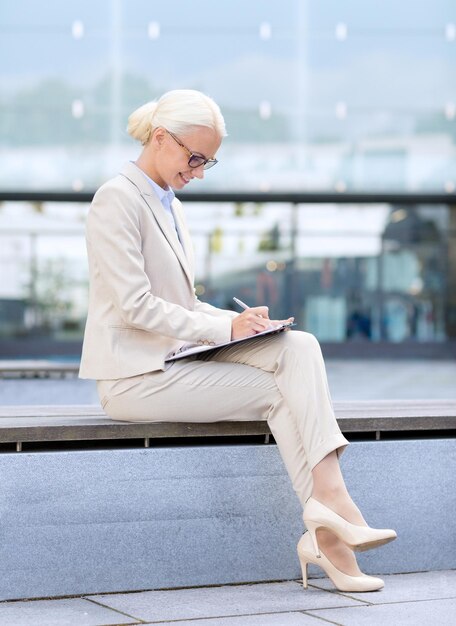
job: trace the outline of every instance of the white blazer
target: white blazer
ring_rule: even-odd
[[[80,370],[80,378],[109,379],[124,378],[152,371],[165,369],[165,357],[188,342],[212,345],[231,340],[231,319],[236,316],[235,312],[222,310],[197,300],[194,290],[194,259],[192,247],[181,204],[176,198],[173,202],[173,209],[182,245],[159,199],[144,176],[133,163],[128,163],[117,176],[106,183],[96,192],[88,214],[86,232],[90,282],[88,315],[85,330]]]

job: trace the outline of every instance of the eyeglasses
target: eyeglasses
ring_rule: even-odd
[[[209,169],[219,162],[214,158],[210,159],[206,159],[203,155],[196,154],[190,151],[174,134],[169,131],[165,129],[168,134],[175,140],[177,144],[183,148],[189,157],[188,164],[190,168],[196,168],[202,165],[204,170]]]

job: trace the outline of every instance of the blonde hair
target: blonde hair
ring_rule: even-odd
[[[162,127],[177,135],[186,133],[200,126],[209,127],[216,131],[220,137],[227,136],[225,122],[219,107],[213,99],[199,91],[183,89],[169,91],[163,95],[156,101],[149,102],[135,110],[128,118],[127,132],[135,139],[139,141],[144,145],[148,143],[154,129],[158,127]]]

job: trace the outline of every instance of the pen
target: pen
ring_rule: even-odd
[[[235,297],[233,297],[233,299],[241,308],[246,309],[250,308],[249,306],[239,299]]]

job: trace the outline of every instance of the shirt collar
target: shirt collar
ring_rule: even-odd
[[[141,169],[137,166],[135,162],[131,161],[138,169],[148,181],[152,187],[159,199],[161,203],[165,202],[170,205],[175,198],[175,194],[171,188],[165,189],[160,186]]]

